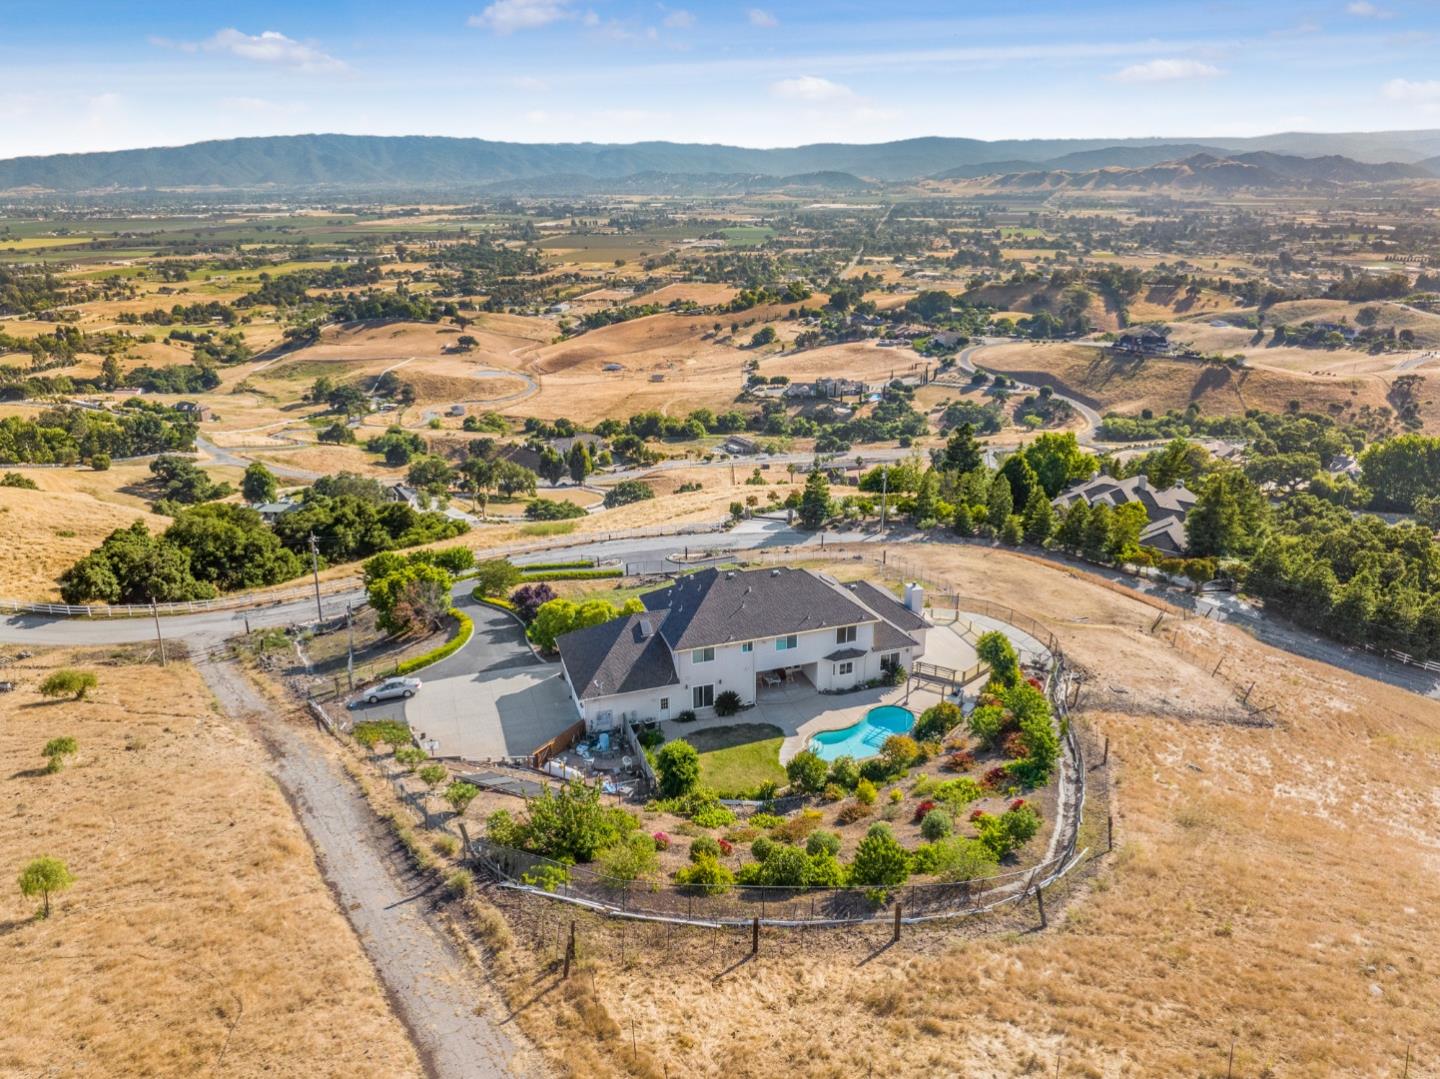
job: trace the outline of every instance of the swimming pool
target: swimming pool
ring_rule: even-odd
[[[841,756],[848,756],[859,759],[877,755],[887,738],[893,735],[909,733],[915,724],[915,715],[903,706],[883,705],[872,709],[857,723],[842,729],[817,733],[810,740],[809,748],[825,761],[832,761]]]

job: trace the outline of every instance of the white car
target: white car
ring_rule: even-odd
[[[409,699],[421,688],[422,683],[419,679],[410,677],[393,677],[383,681],[365,691],[361,698],[368,704],[375,704],[382,700],[399,699]]]

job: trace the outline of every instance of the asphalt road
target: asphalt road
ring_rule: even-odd
[[[873,533],[845,532],[807,533],[778,521],[756,520],[742,522],[733,531],[639,539],[598,539],[515,556],[517,565],[562,557],[659,563],[672,553],[717,548],[760,550],[787,546],[814,547],[837,542],[880,542],[883,538]],[[156,639],[155,621],[149,618],[105,619],[68,618],[18,613],[0,620],[0,643],[46,645],[83,645],[145,642]],[[242,611],[219,611],[160,617],[160,629],[166,639],[210,645],[254,628],[284,626],[315,621],[315,601],[307,599]],[[347,605],[363,601],[362,589],[351,590],[322,598],[323,615],[326,619],[342,616]],[[456,599],[467,599],[474,586],[469,581],[456,584]]]

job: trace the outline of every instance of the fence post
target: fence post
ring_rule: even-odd
[[[1113,814],[1107,814],[1107,852],[1113,851]]]
[[[760,935],[760,917],[754,917],[752,923],[752,945],[751,956],[758,955]]]
[[[1048,928],[1048,921],[1045,910],[1043,899],[1043,887],[1037,887],[1036,894],[1038,909],[1042,929]]]
[[[563,980],[568,980],[572,964],[576,951],[576,922],[572,919],[570,923],[569,937],[564,957],[563,974]]]
[[[897,903],[895,909],[894,915],[893,936],[892,941],[897,943],[900,939],[901,933],[903,903]]]

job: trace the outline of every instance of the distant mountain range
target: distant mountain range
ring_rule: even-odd
[[[1027,170],[974,178],[974,184],[1001,189],[1095,190],[1162,189],[1220,192],[1245,190],[1260,191],[1330,191],[1352,184],[1368,184],[1437,178],[1437,173],[1423,165],[1392,162],[1367,163],[1336,155],[1311,158],[1262,152],[1222,156],[1202,152],[1183,158],[1131,168],[1105,167],[1086,170],[1056,169]]]
[[[1342,134],[1288,133],[1242,139],[1163,139],[982,140],[938,137],[859,145],[832,143],[773,149],[663,142],[624,144],[528,144],[426,136],[361,136],[326,134],[219,140],[175,147],[17,158],[0,161],[0,192],[67,193],[160,190],[352,190],[417,189],[544,194],[577,194],[632,191],[716,192],[784,189],[863,190],[869,185],[937,178],[1014,177],[1065,173],[1075,177],[1118,168],[1139,173],[1163,166],[1178,179],[1183,171],[1228,185],[1227,176],[1250,176],[1266,187],[1272,175],[1301,183],[1344,183],[1428,177],[1440,174],[1440,130]],[[1097,178],[1064,181],[1065,187],[1103,182]],[[1313,167],[1292,164],[1302,158],[1329,163]],[[1134,176],[1137,186],[1151,185],[1145,176]]]

